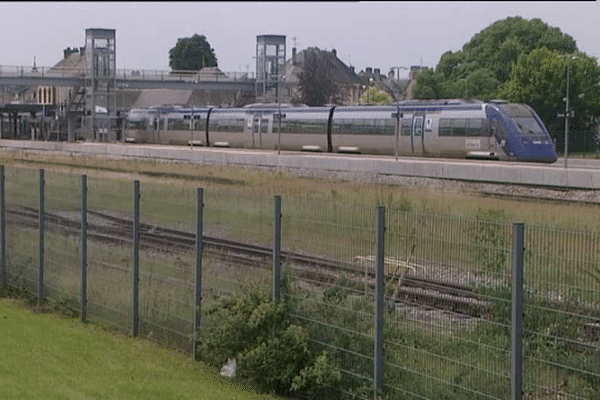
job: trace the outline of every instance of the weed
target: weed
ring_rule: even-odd
[[[473,240],[477,246],[477,259],[486,271],[495,272],[504,272],[508,267],[507,261],[509,252],[508,247],[508,241],[505,234],[506,226],[503,222],[507,219],[507,213],[503,210],[483,209],[479,208],[475,219],[479,222],[473,232]]]

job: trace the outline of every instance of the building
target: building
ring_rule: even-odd
[[[292,58],[286,62],[285,74],[283,78],[283,90],[282,102],[295,102],[299,97],[299,79],[298,75],[302,69],[306,58],[310,56],[316,57],[326,65],[330,69],[333,79],[339,90],[339,97],[336,102],[340,105],[349,106],[353,106],[357,104],[362,90],[360,77],[354,72],[354,68],[346,65],[337,57],[337,53],[335,49],[331,51],[321,50],[316,47],[311,47],[297,53],[295,48],[292,49]]]

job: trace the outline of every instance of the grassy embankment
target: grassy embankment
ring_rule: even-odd
[[[201,363],[194,362],[186,355],[174,352],[146,339],[134,339],[110,332],[91,324],[82,324],[75,320],[27,307],[26,301],[3,297],[0,301],[0,355],[0,398],[7,399],[167,399],[196,399],[225,400],[276,399],[272,396],[260,395],[247,386],[229,382]]]
[[[124,160],[108,160],[98,157],[68,156],[53,156],[32,152],[13,152],[0,150],[0,163],[8,167],[43,168],[49,171],[77,174],[86,174],[91,177],[106,177],[129,180],[138,179],[142,182],[167,183],[171,186],[192,188],[202,187],[210,191],[231,191],[257,195],[269,195],[278,194],[287,197],[365,205],[369,206],[380,204],[390,208],[427,213],[452,215],[474,218],[480,209],[502,210],[507,218],[529,224],[560,229],[594,231],[600,230],[600,219],[598,215],[598,206],[574,204],[552,203],[545,201],[528,201],[487,197],[458,186],[451,188],[384,185],[374,182],[361,182],[297,176],[292,174],[258,171],[240,168],[219,167],[163,162],[140,162]]]

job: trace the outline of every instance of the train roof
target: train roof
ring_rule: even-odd
[[[273,112],[278,112],[279,109],[284,109],[289,112],[308,113],[317,113],[328,112],[335,107],[336,112],[348,112],[352,111],[365,112],[394,112],[394,110],[417,111],[422,111],[427,112],[447,110],[461,111],[474,110],[483,110],[487,104],[494,104],[506,109],[513,110],[519,109],[518,104],[513,107],[505,101],[501,100],[492,100],[486,103],[480,100],[446,99],[438,99],[436,100],[409,100],[401,101],[391,105],[336,106],[317,106],[311,107],[304,105],[294,105],[287,103],[254,103],[241,108],[218,107],[208,106],[190,106],[178,104],[174,105],[163,105],[144,108],[139,108],[130,110],[130,114],[157,113],[174,113],[207,112],[212,109],[215,112],[241,112],[245,113],[262,112],[268,113]]]

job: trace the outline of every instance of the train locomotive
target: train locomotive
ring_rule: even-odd
[[[432,101],[406,101],[387,106],[359,106],[353,107],[331,106],[315,107],[269,104],[257,104],[239,108],[172,106],[159,106],[131,110],[125,124],[124,141],[130,143],[145,143],[198,146],[288,150],[295,151],[332,152],[411,156],[430,156],[452,158],[471,158],[551,163],[557,160],[556,150],[545,126],[533,109],[527,105],[506,103],[502,101],[476,102],[457,100],[436,100]]]

